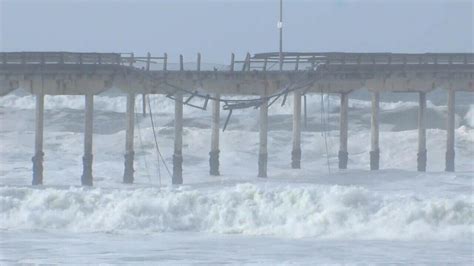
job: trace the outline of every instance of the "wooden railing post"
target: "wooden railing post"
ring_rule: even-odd
[[[164,53],[163,70],[166,71],[167,71],[167,65],[168,57],[167,53]]]
[[[233,72],[234,70],[235,58],[235,54],[233,53],[231,54],[231,58],[230,71]]]
[[[246,58],[247,66],[247,71],[250,71],[251,67],[250,53],[247,53],[247,60]]]
[[[146,69],[146,71],[149,71],[150,69],[151,59],[151,55],[149,51],[147,54]]]
[[[201,69],[201,55],[199,52],[197,55],[197,71],[200,71]]]

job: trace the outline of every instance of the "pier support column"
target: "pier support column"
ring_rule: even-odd
[[[338,155],[339,165],[339,169],[347,169],[348,157],[348,93],[341,93],[340,100],[340,146]]]
[[[422,172],[426,171],[427,156],[426,143],[426,130],[425,121],[426,99],[426,92],[419,92],[419,101],[418,124],[418,143],[417,166],[417,170]]]
[[[83,174],[81,180],[82,185],[87,186],[92,186],[93,184],[92,168],[93,158],[92,150],[93,138],[93,99],[94,95],[91,93],[86,93],[85,98],[85,118],[84,141],[84,145],[83,168]]]
[[[379,159],[380,155],[379,144],[379,91],[373,91],[372,94],[371,118],[371,140],[370,163],[370,170],[379,170]]]
[[[134,128],[135,106],[135,94],[130,92],[127,96],[126,119],[126,137],[124,161],[124,170],[123,183],[132,184],[134,180]]]
[[[450,172],[455,172],[455,150],[454,146],[455,142],[455,90],[449,88],[448,95],[448,105],[447,128],[447,137],[446,164],[445,171]]]
[[[146,117],[146,94],[142,94],[142,111],[143,117]]]
[[[293,169],[300,169],[301,167],[301,111],[301,93],[298,91],[294,91],[294,99],[293,122],[293,144],[291,157],[292,161],[291,165]]]
[[[43,185],[43,160],[44,156],[43,147],[43,142],[44,120],[44,94],[39,92],[36,96],[35,124],[35,152],[32,158],[33,168],[33,174],[32,185]]]
[[[209,162],[210,166],[210,175],[216,176],[220,176],[219,167],[219,152],[220,154],[219,145],[219,133],[220,111],[220,103],[218,100],[214,100],[212,106],[212,112],[211,135],[211,150],[209,154],[210,156]],[[220,95],[216,95],[216,99],[220,99]]]
[[[174,133],[175,137],[174,142],[173,167],[173,171],[172,184],[183,184],[182,171],[182,164],[183,160],[182,153],[182,145],[183,123],[183,96],[181,92],[178,92],[175,96],[175,110]]]
[[[259,142],[260,140],[259,146],[258,169],[258,176],[263,178],[267,177],[267,160],[268,156],[267,149],[268,122],[268,102],[269,101],[265,100],[260,107],[259,112]],[[262,97],[266,97],[267,93],[266,88]]]

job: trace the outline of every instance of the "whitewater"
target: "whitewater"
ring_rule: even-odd
[[[380,121],[381,171],[368,171],[370,142],[370,100],[364,93],[352,94],[349,103],[349,162],[347,170],[337,170],[339,100],[338,96],[308,97],[308,123],[302,134],[302,170],[290,169],[292,108],[291,98],[283,108],[276,104],[269,109],[268,179],[257,178],[258,130],[258,110],[251,109],[235,112],[226,131],[221,134],[220,177],[209,176],[208,157],[210,146],[210,111],[201,111],[188,107],[184,108],[183,167],[184,186],[172,186],[164,164],[158,164],[150,118],[141,116],[141,99],[136,99],[137,110],[135,134],[135,185],[122,185],[125,138],[125,97],[115,90],[94,97],[94,188],[81,187],[84,98],[79,96],[49,96],[45,97],[44,172],[44,187],[31,187],[31,160],[34,143],[34,97],[19,90],[0,98],[0,264],[26,263],[67,264],[151,264],[155,263],[178,264],[266,264],[385,263],[472,264],[474,227],[474,99],[470,93],[458,93],[456,112],[456,173],[444,173],[446,107],[444,90],[432,92],[427,107],[427,125],[428,173],[416,172],[417,135],[417,103],[413,94],[382,94]],[[173,147],[173,101],[161,96],[152,96],[151,100],[160,148],[167,164],[171,166]],[[328,127],[327,133],[323,134],[324,120]],[[226,118],[223,110],[221,122]]]

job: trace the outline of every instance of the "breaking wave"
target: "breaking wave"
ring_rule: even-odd
[[[460,195],[453,198],[419,198],[414,196],[390,194],[384,195],[359,187],[309,185],[304,187],[293,187],[286,186],[268,187],[248,183],[227,187],[207,189],[159,190],[155,188],[120,189],[53,188],[35,189],[27,187],[0,187],[0,230],[64,230],[76,232],[124,232],[145,233],[179,231],[187,231],[255,235],[270,235],[295,238],[306,237],[314,237],[324,239],[397,239],[401,240],[420,239],[451,239],[461,237],[471,237],[474,224],[473,196]]]

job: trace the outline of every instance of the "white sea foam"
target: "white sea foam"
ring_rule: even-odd
[[[474,226],[474,209],[472,196],[459,196],[452,198],[421,198],[413,196],[392,195],[388,196],[372,192],[360,187],[326,186],[319,185],[301,186],[265,186],[247,183],[216,189],[184,189],[179,191],[161,190],[151,188],[129,189],[89,189],[77,188],[61,189],[55,188],[35,189],[23,187],[0,187],[1,214],[0,228],[5,230],[42,229],[58,229],[79,232],[132,232],[141,233],[177,231],[209,232],[254,235],[272,235],[288,237],[313,237],[327,239],[396,239],[400,240],[421,239],[448,239],[472,236],[472,226]]]
[[[16,261],[20,263],[121,263],[134,257],[141,263],[157,261],[157,253],[173,263],[176,258],[187,258],[196,263],[196,253],[215,258],[217,253],[223,254],[224,260],[203,260],[212,263],[228,262],[228,253],[238,249],[234,262],[241,265],[242,253],[260,263],[259,254],[275,254],[271,262],[300,259],[305,263],[309,255],[320,258],[325,256],[353,262],[358,257],[364,262],[384,262],[390,254],[393,261],[410,262],[415,252],[419,262],[445,262],[464,263],[472,261],[473,216],[474,130],[469,123],[472,112],[463,107],[456,114],[460,121],[456,126],[456,173],[444,173],[446,135],[444,119],[446,111],[444,106],[429,106],[427,130],[428,173],[416,173],[417,152],[416,103],[397,102],[381,104],[380,171],[368,171],[370,143],[370,101],[351,99],[349,129],[349,170],[337,170],[338,136],[338,97],[324,97],[325,111],[330,117],[330,129],[325,138],[322,133],[320,97],[308,98],[308,127],[302,134],[302,170],[290,169],[292,143],[291,118],[291,97],[283,108],[273,105],[269,112],[268,159],[268,179],[257,181],[258,127],[258,109],[240,110],[234,113],[228,128],[220,137],[220,177],[208,176],[208,152],[210,145],[210,112],[197,112],[191,108],[185,108],[185,125],[183,137],[184,187],[170,188],[170,179],[162,164],[158,170],[153,132],[149,119],[137,114],[135,146],[135,185],[122,185],[124,144],[125,96],[99,95],[95,98],[93,188],[68,187],[80,183],[83,151],[83,96],[46,96],[44,187],[31,187],[31,158],[34,148],[34,98],[30,96],[10,95],[0,98],[0,244],[8,251],[0,254],[0,261]],[[170,168],[173,154],[173,102],[162,97],[151,97],[160,149]],[[96,261],[80,260],[84,254],[94,254]],[[24,254],[29,254],[45,260],[24,260]],[[31,248],[31,238],[41,249]],[[137,110],[141,110],[141,99],[137,97]],[[160,190],[156,187],[159,182],[165,187]],[[69,254],[80,254],[71,260]]]
[[[125,112],[126,108],[126,95],[121,95],[112,92],[94,96],[94,108],[97,110],[119,112]],[[71,95],[47,95],[45,98],[45,109],[55,109],[66,108],[83,110],[85,105],[85,101],[83,96]],[[11,108],[24,109],[35,109],[35,96],[30,94],[24,94],[19,92],[9,94],[0,98],[0,106]],[[329,103],[329,108],[339,105],[339,97],[324,95],[322,99],[320,95],[307,95],[307,111],[312,114],[320,111],[322,100],[326,108]],[[174,110],[174,102],[166,98],[162,95],[150,95],[151,105],[159,107],[156,111],[163,113],[172,113]],[[389,110],[413,107],[417,106],[417,102],[409,102],[397,101],[395,102],[381,102],[379,107],[383,110]],[[276,105],[279,108],[270,108],[274,114],[291,114],[293,109],[292,104],[291,95],[284,106]],[[365,100],[350,99],[349,106],[352,108],[370,108],[371,103]],[[225,96],[225,98],[241,99],[248,98],[254,98],[257,96],[241,97],[237,97]],[[142,101],[141,97],[136,97],[136,105],[141,107]],[[198,105],[202,105],[204,101],[198,98],[192,101]],[[428,107],[432,108],[437,107],[428,101]],[[190,109],[189,115],[193,113],[194,109]],[[240,110],[244,112],[248,110]]]

